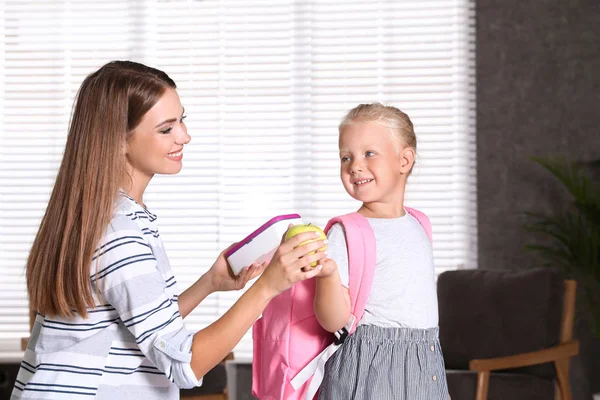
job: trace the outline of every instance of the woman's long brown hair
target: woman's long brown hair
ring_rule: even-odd
[[[124,149],[128,137],[145,115],[168,88],[176,88],[175,83],[162,71],[129,61],[114,61],[105,65],[84,80],[78,92],[73,111],[63,158],[49,202],[27,261],[26,272],[30,309],[44,315],[69,317],[76,313],[87,317],[87,307],[94,307],[94,293],[91,282],[91,266],[93,255],[113,215],[119,188],[127,174]]]

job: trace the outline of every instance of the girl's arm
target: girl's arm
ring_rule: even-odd
[[[321,261],[323,267],[316,280],[316,290],[314,304],[314,309],[317,319],[323,328],[328,331],[333,333],[343,328],[349,319],[351,310],[350,311],[351,304],[348,289],[341,284],[340,275],[338,271],[337,264],[332,259],[326,259]]]

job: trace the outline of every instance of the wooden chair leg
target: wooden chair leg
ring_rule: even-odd
[[[488,388],[489,383],[490,373],[489,371],[479,371],[478,374],[477,390],[476,395],[476,400],[487,400]]]
[[[560,393],[560,400],[572,400],[572,396],[570,388],[569,375],[569,359],[563,359],[555,361],[555,367],[556,371],[557,379],[558,392]]]

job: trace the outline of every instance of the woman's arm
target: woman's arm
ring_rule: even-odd
[[[192,355],[191,366],[197,378],[201,378],[212,368],[229,354],[259,317],[269,302],[276,294],[265,284],[259,279],[255,284],[251,286],[223,316],[207,327],[197,332],[194,336],[192,344]]]
[[[299,246],[303,242],[313,239],[316,234],[312,232],[307,232],[295,236],[280,245],[272,260],[259,279],[238,300],[224,315],[212,324],[196,333],[193,338],[191,367],[198,379],[203,376],[230,352],[259,317],[271,299],[283,291],[288,289],[296,282],[315,277],[321,270],[321,266],[306,271],[302,270],[311,264],[324,258],[327,253],[315,251],[324,246],[325,242],[320,240]]]
[[[158,267],[158,260],[150,253],[148,246],[134,221],[123,216],[115,219],[110,232],[106,234],[99,247],[112,242],[112,247],[99,255],[97,272],[91,277],[106,303],[112,306],[125,326],[131,333],[142,353],[162,372],[180,388],[196,387],[198,379],[222,360],[240,340],[267,304],[268,300],[298,281],[314,277],[321,269],[303,273],[303,267],[324,257],[322,252],[306,255],[325,245],[321,240],[296,248],[301,242],[317,238],[314,232],[298,235],[279,246],[273,260],[252,289],[238,301],[226,315],[214,324],[195,334],[186,329],[180,314],[178,301],[173,301],[172,294],[165,291],[165,279]],[[211,291],[209,283],[214,271],[212,267],[213,272],[208,273],[184,297],[183,305],[184,311],[188,311]],[[236,279],[218,279],[212,283],[212,288],[225,288],[235,286]]]
[[[179,295],[178,299],[179,311],[183,319],[194,309],[210,294],[214,292],[210,278],[205,273],[190,287]]]
[[[243,288],[249,280],[253,279],[263,272],[268,263],[258,264],[255,263],[250,266],[243,269],[239,276],[234,277],[227,263],[225,256],[226,248],[219,256],[209,271],[203,275],[191,286],[179,295],[178,299],[179,311],[183,319],[204,300],[209,295],[214,292],[219,291],[239,290]]]

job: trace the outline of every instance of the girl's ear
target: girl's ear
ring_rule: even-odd
[[[405,146],[401,151],[400,155],[401,169],[402,174],[408,174],[411,170],[414,164],[415,160],[415,150],[409,146]]]

